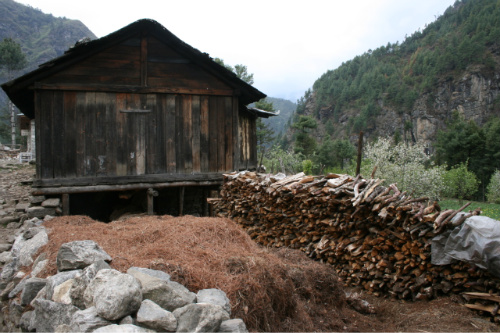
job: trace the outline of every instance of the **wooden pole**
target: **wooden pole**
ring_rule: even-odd
[[[62,193],[62,214],[65,216],[70,215],[70,209],[69,204],[70,206],[70,200],[69,195],[68,193],[64,193],[63,195]]]
[[[362,130],[359,134],[358,145],[357,163],[356,170],[356,175],[358,175],[360,174],[361,162],[362,153],[363,143],[363,134]]]
[[[154,215],[154,197],[158,196],[158,192],[152,188],[149,188],[147,191],[147,210],[148,208],[147,214],[150,215]]]
[[[179,192],[179,216],[183,216],[183,211],[184,199],[185,187],[180,187]]]

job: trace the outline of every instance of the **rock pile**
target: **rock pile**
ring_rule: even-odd
[[[0,314],[1,331],[56,332],[173,332],[194,331],[247,332],[244,322],[240,319],[230,319],[231,308],[229,300],[223,291],[216,289],[199,290],[197,294],[190,291],[182,285],[170,280],[170,276],[165,272],[144,268],[130,267],[126,274],[113,269],[108,264],[112,259],[96,242],[88,240],[65,243],[60,248],[56,259],[58,274],[41,279],[48,262],[47,255],[43,253],[34,258],[39,249],[48,242],[47,232],[38,218],[33,218],[25,222],[14,242],[11,251],[4,252],[0,255],[5,264],[0,275],[0,295],[2,302],[2,310]],[[32,266],[31,274],[24,273],[20,268]]]

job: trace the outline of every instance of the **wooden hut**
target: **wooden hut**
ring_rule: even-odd
[[[181,197],[177,199],[181,213],[185,187],[190,186],[207,188],[222,184],[222,174],[233,170],[252,169],[257,167],[256,117],[267,117],[272,114],[260,110],[250,109],[245,106],[266,97],[263,93],[241,80],[233,73],[215,62],[212,58],[183,42],[157,22],[144,18],[100,39],[78,43],[61,56],[43,64],[37,69],[1,86],[23,114],[36,122],[36,178],[33,184],[33,193],[37,195],[61,195],[63,199],[63,211],[70,214],[70,195],[78,193],[92,193],[110,191],[148,191],[148,208],[152,211],[153,197],[159,189],[174,188]]]

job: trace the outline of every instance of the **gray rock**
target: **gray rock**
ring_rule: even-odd
[[[84,292],[91,280],[93,280],[98,271],[102,269],[112,269],[104,260],[100,260],[83,269],[83,270],[79,275],[75,277],[73,284],[70,290],[70,297],[72,300],[72,304],[76,306],[81,309],[85,309],[84,296]]]
[[[20,319],[19,324],[20,327],[23,332],[31,332],[35,331],[35,329],[32,325],[32,324],[34,317],[34,311],[28,311],[24,313],[23,314]]]
[[[71,322],[73,314],[79,309],[71,305],[63,304],[41,299],[35,299],[32,303],[34,309],[34,315],[33,326],[37,332],[54,332],[59,325],[69,325]]]
[[[13,278],[17,271],[19,267],[19,262],[17,258],[18,257],[13,257],[12,261],[4,265],[0,274],[0,280],[8,282]]]
[[[4,264],[11,262],[13,257],[10,251],[5,251],[1,253],[0,254],[0,262]],[[11,243],[10,245],[9,243],[9,250],[12,246]]]
[[[162,308],[151,300],[146,299],[142,301],[141,306],[137,314],[137,323],[148,328],[158,331],[162,332],[167,331],[175,331],[177,326],[177,320],[173,314],[173,313]]]
[[[42,208],[43,207],[50,208],[55,208],[59,206],[60,204],[60,198],[50,198],[45,200],[41,203]]]
[[[90,307],[90,308],[83,310],[76,311],[73,315],[71,323],[71,332],[91,332],[101,327],[107,326],[113,324],[113,323],[102,318],[98,316],[97,311],[95,307]]]
[[[104,327],[98,328],[98,329],[93,332],[95,333],[144,333],[155,332],[155,331],[129,324],[118,325],[114,324],[113,325],[109,325]]]
[[[231,314],[231,310],[230,301],[227,296],[225,292],[219,289],[205,289],[198,291],[197,296],[197,303],[208,303],[222,306],[223,309],[229,314]]]
[[[74,279],[70,279],[58,285],[54,288],[54,291],[52,296],[52,300],[55,302],[66,304],[72,304],[71,296],[70,295],[70,291],[73,285],[75,280]]]
[[[19,304],[17,300],[12,300],[8,306],[8,320],[12,323],[14,323],[17,327],[17,323],[19,323],[23,313],[24,309],[24,307]]]
[[[36,296],[41,289],[44,288],[47,283],[47,281],[48,280],[35,277],[34,277],[27,279],[21,294],[21,304],[23,305],[27,305],[31,303],[31,302]]]
[[[153,277],[146,279],[141,279],[143,298],[151,300],[166,310],[171,311],[189,304],[196,302],[196,295],[188,290],[186,287],[176,282],[170,281],[165,281]]]
[[[71,329],[71,326],[66,324],[61,324],[63,325],[59,325],[55,330],[54,333],[71,333],[75,332]]]
[[[0,252],[2,253],[6,251],[8,251],[12,248],[12,244],[10,243],[0,243]]]
[[[43,260],[39,261],[35,264],[34,265],[31,275],[34,277],[38,276],[38,274],[40,274],[44,270],[48,263],[48,259]]]
[[[98,272],[93,280],[89,284],[84,293],[84,301],[87,308],[92,306],[96,307],[98,315],[108,320],[118,320],[137,311],[141,304],[143,297],[139,281],[132,276],[112,269],[103,269]]]
[[[16,284],[13,290],[10,292],[8,296],[9,298],[13,298],[21,292],[22,292],[28,279],[31,277],[29,276],[24,276],[20,281],[19,279],[20,275],[25,274],[21,272],[17,272],[15,276],[16,277],[13,277],[12,281]]]
[[[59,271],[71,270],[73,269],[84,268],[99,260],[110,261],[113,259],[95,242],[90,240],[85,240],[83,241],[75,241],[63,244],[58,251],[57,260],[57,267]]]
[[[47,215],[55,215],[56,211],[55,208],[47,208],[39,206],[32,206],[34,207],[29,207],[26,211],[28,215],[29,218],[33,218],[35,217],[39,218],[43,218]]]
[[[40,248],[48,243],[48,236],[46,231],[44,228],[35,235],[30,239],[24,239],[22,235],[17,237],[13,245],[12,250],[14,256],[18,255],[19,261],[20,266],[30,266],[33,262],[33,256],[38,252]]]
[[[121,325],[128,324],[134,325],[136,324],[132,316],[129,315],[125,317],[119,321],[120,326]]]
[[[0,218],[0,224],[3,225],[8,225],[9,223],[19,221],[17,220],[19,219],[14,216],[8,216]]]
[[[217,332],[219,329],[222,322],[229,319],[229,315],[221,306],[207,303],[199,303],[197,304],[190,304],[176,310],[173,313],[177,319],[178,324],[177,328],[177,332]]]
[[[47,299],[46,296],[46,287],[45,287],[41,289],[35,297],[34,300],[29,304],[33,306],[34,302],[38,299],[45,299],[43,300]]]
[[[7,224],[6,228],[9,229],[17,229],[21,227],[21,223],[16,221],[18,221],[18,219],[14,217],[14,221],[11,222]]]
[[[35,204],[40,204],[47,199],[46,198],[45,196],[30,196],[29,198],[29,202],[32,204],[37,205]]]
[[[248,333],[248,329],[247,329],[245,324],[242,319],[229,319],[231,320],[226,320],[222,322],[220,328],[219,327],[219,332],[223,332],[242,333]]]
[[[0,293],[0,298],[3,302],[4,301],[8,300],[9,296],[9,295],[15,287],[17,285],[12,281],[10,281]]]
[[[162,280],[169,281],[170,281],[170,275],[162,271],[145,268],[137,267],[130,267],[127,271],[128,274],[134,275],[135,272],[139,272],[144,274],[149,275]]]
[[[52,299],[55,287],[63,283],[68,280],[73,279],[80,274],[81,274],[82,270],[72,270],[74,271],[69,271],[61,272],[47,278],[46,295],[47,299]]]
[[[32,228],[28,228],[23,234],[23,238],[27,240],[32,238],[41,231],[45,229],[42,227],[30,227]]]
[[[29,203],[18,203],[15,207],[15,211],[18,212],[25,212],[26,210],[30,205]]]

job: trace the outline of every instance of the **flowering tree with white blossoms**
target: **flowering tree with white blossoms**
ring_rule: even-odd
[[[425,147],[422,143],[418,143],[411,145],[402,142],[395,145],[388,139],[381,138],[375,142],[367,144],[364,150],[364,158],[362,172],[368,176],[376,165],[377,169],[375,177],[385,179],[385,186],[395,182],[401,191],[406,191],[414,197],[422,197],[426,196],[432,199],[439,200],[441,192],[444,186],[443,181],[443,176],[445,172],[445,166],[435,166],[431,160],[430,156],[425,153]]]
[[[489,202],[500,204],[500,170],[496,170],[494,174],[492,176],[489,184],[487,188],[487,198]]]

